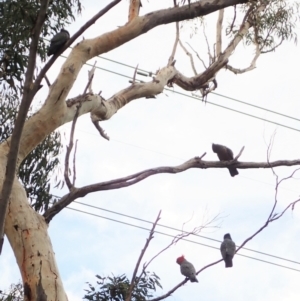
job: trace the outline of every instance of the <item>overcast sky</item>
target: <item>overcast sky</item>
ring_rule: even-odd
[[[152,167],[178,165],[191,158],[206,153],[205,160],[218,160],[211,148],[212,143],[225,144],[237,154],[244,145],[246,147],[239,161],[262,162],[267,160],[267,148],[273,134],[276,133],[270,160],[299,159],[300,149],[300,129],[299,120],[293,120],[242,104],[215,94],[209,94],[208,103],[169,91],[165,91],[155,99],[142,99],[131,102],[108,121],[100,124],[111,138],[109,142],[100,137],[87,114],[78,120],[76,135],[78,142],[76,187],[125,176]],[[77,201],[153,222],[162,209],[160,224],[188,231],[219,215],[219,220],[203,231],[200,235],[221,241],[224,234],[229,232],[238,246],[265,223],[274,203],[276,179],[270,170],[253,169],[239,170],[239,175],[231,178],[227,169],[194,169],[175,175],[165,174],[154,176],[128,188],[91,194]],[[239,300],[298,300],[300,292],[299,280],[300,264],[300,210],[298,206],[273,223],[247,244],[247,248],[295,261],[292,263],[242,249],[242,254],[292,268],[297,271],[236,255],[231,269],[225,269],[223,262],[205,270],[198,277],[199,283],[188,283],[174,293],[169,299],[177,301],[212,300],[232,301]],[[76,301],[82,299],[87,281],[96,284],[95,275],[120,275],[124,273],[130,278],[141,250],[148,235],[147,231],[101,218],[66,209],[52,220],[49,231],[59,268],[69,299]],[[259,57],[256,70],[237,76],[224,70],[217,75],[218,87],[216,93],[297,118],[300,112],[298,71],[300,64],[299,47],[292,42],[287,42],[274,52]],[[172,50],[175,36],[175,24],[154,28],[148,33],[102,56],[124,64],[154,72],[166,65]],[[184,278],[180,273],[176,258],[183,254],[198,269],[221,258],[219,249],[220,243],[193,236],[194,243],[181,241],[158,257],[147,269],[160,276],[163,289],[156,294],[166,293]],[[128,1],[123,1],[83,34],[84,38],[93,38],[126,23]],[[102,91],[103,97],[108,98],[129,85],[128,78],[102,70],[97,69],[93,83],[94,92]],[[6,239],[0,260],[0,289],[6,289],[10,283],[19,281],[20,275],[8,242]],[[284,183],[278,188],[278,209],[274,212],[280,212],[299,197],[299,174]],[[82,13],[68,29],[72,34],[109,1],[102,0],[100,6],[91,1],[82,1],[84,8]],[[150,224],[75,203],[69,207],[150,229]],[[190,43],[207,62],[207,48],[203,39],[197,35],[190,38],[191,23],[184,23],[181,33],[183,44]],[[229,62],[237,68],[247,67],[254,53],[253,49],[240,45]],[[157,233],[145,255],[143,262],[147,261],[171,242],[172,238]],[[97,60],[97,66],[128,76],[133,76],[134,69],[100,58],[90,60],[91,65]],[[187,76],[193,76],[188,57],[179,48],[176,57],[176,67]],[[87,82],[87,71],[90,67],[84,66],[69,96],[73,97],[83,92]],[[171,7],[173,1],[152,1],[143,1],[142,14],[165,7]],[[206,20],[209,42],[214,45],[214,15]],[[54,81],[65,58],[59,58],[48,74],[50,81]],[[297,129],[293,130],[238,113],[231,109],[241,111]],[[286,168],[282,167],[274,169],[280,178],[290,175],[296,167]],[[48,91],[45,84],[35,101],[43,101]],[[61,128],[64,142],[68,140],[70,124]],[[158,226],[158,231],[173,235],[180,233]],[[52,191],[59,196],[64,196],[66,189]],[[225,20],[229,20],[233,8],[229,8]],[[201,63],[197,62],[197,72],[203,71]],[[174,86],[174,91],[192,95]],[[139,79],[150,82],[151,78],[139,76]],[[222,105],[228,109],[215,106],[210,103]],[[209,245],[218,249],[206,247],[200,244]]]

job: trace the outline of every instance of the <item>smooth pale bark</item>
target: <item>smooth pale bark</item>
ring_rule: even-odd
[[[76,105],[80,100],[81,104],[79,116],[90,112],[93,121],[99,121],[109,119],[121,108],[131,101],[143,97],[153,97],[161,92],[170,80],[190,91],[192,85],[194,90],[199,87],[199,81],[191,83],[193,79],[185,77],[178,72],[174,66],[169,66],[161,70],[150,83],[136,83],[121,91],[105,101],[99,96],[90,94],[77,97],[66,102],[67,97],[84,63],[96,56],[114,49],[159,25],[166,24],[205,15],[231,5],[248,2],[235,0],[207,0],[193,3],[189,6],[172,8],[151,13],[140,17],[136,15],[136,10],[131,15],[130,22],[117,29],[92,39],[84,40],[76,45],[62,66],[57,78],[50,88],[49,93],[42,108],[25,123],[20,143],[20,148],[17,161],[19,165],[28,154],[34,148],[48,135],[60,126],[73,120],[76,109]],[[5,232],[14,252],[18,266],[21,272],[25,291],[25,300],[57,300],[62,301],[67,300],[56,263],[50,239],[47,233],[47,224],[42,216],[37,213],[29,206],[24,189],[17,179],[15,179],[5,221]],[[10,143],[10,138],[0,145],[0,190],[4,179],[7,156]],[[220,55],[217,67],[221,69],[236,46],[237,38],[233,44],[229,45],[228,52]],[[200,83],[205,82],[215,75],[209,73],[202,76]]]

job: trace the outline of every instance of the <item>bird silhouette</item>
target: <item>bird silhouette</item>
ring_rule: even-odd
[[[70,35],[68,31],[64,29],[60,29],[62,30],[54,36],[50,41],[50,45],[47,54],[48,56],[55,55],[64,45],[69,39],[70,37]]]
[[[229,233],[228,233],[224,235],[224,240],[221,244],[220,250],[222,255],[222,257],[225,262],[225,267],[228,268],[233,266],[233,264],[232,260],[234,256],[236,250],[236,246],[234,242],[233,242]]]
[[[232,150],[225,146],[217,144],[212,144],[212,149],[214,153],[216,153],[220,161],[230,161],[234,159]],[[233,177],[239,174],[237,169],[234,167],[228,167],[230,174]]]

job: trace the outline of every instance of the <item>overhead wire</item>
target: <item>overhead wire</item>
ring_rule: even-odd
[[[277,122],[251,114],[222,105],[216,103],[208,100],[206,100],[206,103],[237,113],[250,117],[266,122],[285,128],[295,131],[300,132],[300,129],[285,125],[281,123]],[[213,92],[211,93],[215,95],[226,98],[243,104],[249,106],[262,110],[273,113],[274,114],[285,117],[293,120],[300,121],[300,119],[274,111],[258,106],[227,96]],[[85,63],[85,65],[107,72],[123,77],[130,79],[132,79],[132,77],[115,71],[97,66],[93,66],[95,65],[89,63]],[[199,101],[199,98],[194,96],[190,95],[177,91],[168,88],[164,88],[164,90],[171,92],[175,94],[181,95],[185,97],[191,98]],[[126,64],[120,63],[120,64],[125,66],[127,67],[134,68],[134,67]],[[60,57],[67,58],[67,56],[63,55]],[[144,72],[149,72],[149,74],[153,74],[152,72],[146,71]],[[141,80],[135,79],[137,81],[144,82]],[[97,57],[102,58],[104,57],[97,56]],[[145,71],[141,69],[137,69],[143,71]],[[117,61],[109,60],[115,62]]]
[[[300,132],[300,130],[286,125],[263,118],[231,108],[211,102],[210,100],[205,102],[216,106],[225,109],[267,122],[292,130]],[[274,114],[287,118],[298,121],[300,121],[300,119],[287,115],[265,108],[255,105],[227,96],[214,92],[211,93],[214,95],[238,102],[242,104],[256,108]],[[69,209],[102,218],[117,222],[138,228],[149,231],[149,229],[120,221],[113,219],[73,208],[67,207]],[[119,213],[106,209],[86,204],[80,202],[74,201],[76,203],[83,205],[92,207],[109,212],[120,215],[135,219],[148,223],[152,223],[152,222]],[[296,264],[300,264],[299,262],[280,257],[266,253],[254,250],[247,248],[243,248],[243,249],[267,256],[286,261]],[[263,260],[242,254],[237,255],[242,256],[249,258],[267,263],[281,267],[286,268],[300,272],[300,270],[292,268],[271,262]],[[112,70],[96,66],[95,68],[127,78],[132,80],[132,77]],[[177,91],[166,88],[164,89],[173,93],[194,99],[199,100],[197,97],[190,95]],[[99,58],[110,61],[117,64],[130,68],[135,69],[136,67],[120,62],[110,59],[99,56]],[[215,249],[219,249],[219,248],[196,242],[185,239],[182,239],[187,241]],[[138,68],[137,70],[148,73],[144,75],[145,74],[138,73],[145,76],[150,76],[154,73]],[[199,235],[195,235],[197,236],[214,241],[220,242],[220,241],[203,236]],[[159,225],[159,226],[174,230],[179,231],[178,229],[163,225]],[[161,232],[156,231],[156,233],[169,236],[174,238],[174,236]],[[88,66],[94,67],[94,65],[87,63],[84,64]],[[61,56],[65,58],[67,57],[62,55]]]
[[[68,206],[65,208],[75,211],[93,216],[115,222],[141,229],[147,231],[151,229],[147,228],[122,221],[97,214],[85,211]],[[84,203],[78,201],[74,201],[71,203],[77,203],[77,204],[89,207],[118,215],[140,221],[150,224],[153,224],[153,222],[143,219],[122,213],[115,211]],[[278,256],[248,248],[243,247],[243,251],[244,250],[252,252],[284,261],[290,262],[291,263],[300,265],[300,262],[299,262]],[[248,258],[260,261],[281,267],[291,269],[300,272],[300,270],[282,265],[250,256],[238,253],[237,255]],[[209,245],[187,239],[182,239],[182,240],[200,245],[211,248],[220,250],[218,249],[220,248]],[[187,233],[179,229],[161,224],[158,223],[157,225],[164,228],[177,231],[183,233],[181,232]],[[192,234],[192,235],[205,239],[221,243],[221,241],[201,235],[197,234]],[[174,238],[176,236],[159,231],[155,231],[156,233]],[[52,195],[55,197],[60,198],[58,195]]]
[[[150,229],[140,226],[114,219],[96,214],[73,208],[69,207],[67,207],[67,209],[75,211],[100,218],[119,223],[136,228],[147,231],[150,231]],[[261,259],[246,255],[238,253],[236,253],[236,255],[258,261],[268,264],[291,270],[298,272],[300,272],[300,270],[290,267],[272,262]],[[198,242],[184,238],[180,239],[182,240],[191,243],[192,243],[206,247],[219,250],[219,249],[220,248],[209,245]],[[175,238],[176,236],[155,230],[154,232],[158,234],[170,237]]]
[[[75,203],[84,206],[107,212],[114,214],[132,219],[150,224],[153,224],[153,222],[130,215],[115,211],[103,208],[98,206],[92,205],[77,201],[73,201],[72,203]],[[245,250],[266,256],[296,264],[300,265],[300,262],[293,260],[270,254],[270,253],[263,252],[256,250],[244,247],[243,246],[243,250]],[[161,227],[179,232],[185,232],[186,234],[186,231],[158,223],[157,225]],[[208,240],[216,242],[221,243],[222,241],[197,234],[191,234],[194,236]],[[105,217],[98,215],[94,215],[96,216],[113,221],[115,221],[130,225],[132,225],[133,224],[123,222],[113,219],[106,217]],[[142,227],[137,226],[137,227],[145,230],[149,230],[149,229]],[[52,195],[58,199],[62,198],[56,195]],[[77,209],[69,207],[67,207],[68,209],[77,210]],[[198,243],[201,245],[207,246],[204,244]],[[85,210],[84,213],[88,213]],[[215,247],[210,246],[214,249]]]
[[[281,116],[298,121],[300,122],[300,119],[272,110],[259,106],[243,101],[218,93],[212,91],[211,94],[224,98],[249,106],[268,112]],[[99,55],[99,56],[96,57],[115,63],[132,69],[136,69],[146,73],[144,76],[149,76],[154,74],[153,72],[138,68],[135,67],[121,62],[119,61],[113,60]],[[189,96],[189,95],[182,93],[185,96]],[[173,90],[167,89],[168,90],[173,92]],[[192,97],[197,99],[199,99],[196,97]]]
[[[99,210],[111,213],[125,217],[136,220],[144,222],[149,224],[153,224],[153,222],[143,219],[133,216],[122,213],[115,211],[103,208],[93,205],[92,205],[77,201],[73,201],[73,203],[79,204],[85,206]],[[300,262],[299,262],[281,257],[267,253],[243,247],[243,250],[245,250],[257,253],[263,255],[278,259],[296,264],[300,265]],[[187,232],[176,228],[157,223],[157,225],[161,227],[179,232]],[[193,236],[197,236],[198,237],[216,242],[221,243],[222,241],[197,234],[193,234]]]

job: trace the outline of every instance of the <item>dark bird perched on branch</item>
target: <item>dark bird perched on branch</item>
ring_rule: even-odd
[[[62,30],[51,39],[49,48],[47,54],[49,56],[54,55],[63,47],[65,43],[69,40],[70,36],[68,31],[64,29],[60,29]]]
[[[234,256],[236,249],[235,243],[233,242],[229,233],[228,233],[224,235],[224,240],[221,244],[220,250],[224,261],[225,261],[225,266],[226,268],[234,266],[233,265],[232,260]]]
[[[216,153],[220,161],[229,161],[234,159],[232,150],[228,148],[225,146],[217,144],[212,144],[212,149],[214,153]],[[230,174],[233,177],[239,174],[236,168],[234,167],[228,167]]]

